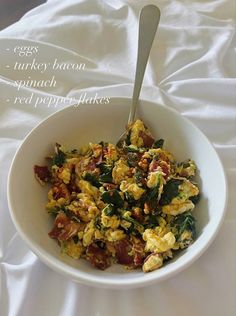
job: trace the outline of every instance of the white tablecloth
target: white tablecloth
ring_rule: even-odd
[[[236,315],[236,196],[235,192],[236,180],[236,62],[235,42],[236,0],[159,0],[154,1],[120,0],[52,0],[26,14],[19,22],[0,32],[0,99],[0,207],[0,279],[1,283],[0,304],[0,316],[28,316],[47,315],[52,316],[79,315],[84,316],[119,315],[136,316],[151,315],[231,316]],[[162,14],[159,28],[153,47],[141,95],[142,99],[149,99],[176,109],[196,124],[209,138],[217,150],[224,164],[229,185],[229,200],[226,217],[218,236],[205,254],[187,270],[164,282],[150,287],[124,291],[99,289],[77,284],[59,275],[40,262],[18,235],[10,218],[7,204],[6,187],[8,170],[14,153],[28,132],[41,120],[66,104],[63,99],[59,99],[57,107],[48,106],[45,98],[65,96],[69,98],[79,98],[85,96],[131,96],[133,85],[137,46],[138,14],[142,6],[148,3],[153,3],[159,6]],[[15,84],[16,80],[33,80],[50,79],[55,74],[56,87],[22,88]],[[85,63],[85,69],[80,71],[72,70],[52,70],[51,63],[56,60],[75,64]],[[32,62],[34,58],[36,62],[50,63],[47,69],[34,70],[20,70],[15,66],[16,61]],[[38,47],[33,56],[20,57],[17,46]],[[33,92],[33,96],[29,104],[23,98],[30,98]]]

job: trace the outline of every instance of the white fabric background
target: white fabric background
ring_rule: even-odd
[[[19,22],[0,32],[0,48],[1,52],[0,67],[0,179],[0,279],[1,283],[0,302],[0,316],[27,316],[47,315],[51,316],[78,315],[84,316],[119,315],[151,316],[155,315],[230,316],[236,315],[236,215],[235,211],[236,199],[235,193],[236,179],[236,44],[235,28],[236,18],[236,0],[200,0],[196,1],[180,0],[133,1],[129,0],[52,0],[26,14]],[[141,97],[172,107],[191,120],[207,135],[219,153],[225,168],[229,186],[229,201],[226,217],[218,236],[204,255],[189,268],[175,277],[154,286],[125,291],[97,289],[74,283],[59,275],[40,262],[18,235],[10,218],[7,203],[6,190],[7,174],[14,153],[28,132],[45,117],[59,108],[40,106],[34,108],[33,104],[14,104],[14,96],[29,96],[32,89],[16,89],[13,84],[15,80],[31,77],[36,79],[52,77],[52,69],[44,73],[14,71],[5,65],[13,65],[16,59],[13,48],[18,45],[39,45],[38,59],[47,62],[57,58],[63,61],[86,62],[86,71],[77,72],[56,72],[57,88],[34,90],[35,97],[49,94],[79,98],[83,91],[92,96],[96,93],[100,96],[131,96],[136,59],[138,20],[138,14],[142,5],[153,2],[160,7],[162,14],[159,29],[153,47]]]

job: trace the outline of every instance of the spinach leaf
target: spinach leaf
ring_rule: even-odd
[[[179,191],[179,185],[182,184],[183,180],[179,179],[170,179],[166,184],[163,189],[163,193],[162,193],[160,201],[160,205],[166,205],[170,203],[171,203],[172,199],[178,195]]]
[[[197,204],[199,202],[200,198],[201,198],[200,193],[199,194],[191,197],[188,199],[190,200],[195,204]]]
[[[131,135],[131,129],[130,129],[127,134],[127,135],[125,139],[125,143],[128,147],[131,143],[130,137]]]
[[[161,148],[162,149],[164,144],[164,140],[162,139],[158,139],[160,140],[155,141],[153,145],[151,146],[154,148]]]
[[[58,165],[56,166],[60,167],[64,164],[66,155],[65,153],[59,150],[58,149],[58,153],[55,154],[52,161],[53,165]]]
[[[148,218],[148,222],[147,227],[149,228],[153,228],[158,226],[159,224],[158,220],[158,216],[153,214],[150,214]]]
[[[145,182],[146,175],[144,171],[140,169],[136,169],[134,176],[137,184],[140,186],[141,186],[146,183]]]
[[[113,204],[108,204],[103,210],[105,214],[105,215],[110,216],[114,215],[115,213],[115,208]]]
[[[188,212],[185,212],[185,213],[175,216],[173,220],[171,222],[171,226],[175,228],[177,231],[177,240],[179,239],[184,231],[188,231],[192,233],[193,240],[196,236],[196,229],[195,225],[196,221],[194,217]]]
[[[99,178],[99,181],[103,183],[111,183],[113,179],[112,178],[112,173],[113,165],[103,164],[105,163],[101,164],[100,163],[99,167],[102,173]]]
[[[138,154],[133,152],[128,152],[127,155],[127,160],[129,167],[135,167],[137,165],[140,158]]]
[[[147,198],[149,201],[155,198],[157,198],[159,191],[159,185],[157,185],[157,186],[150,190],[147,194]]]
[[[113,190],[106,191],[102,194],[101,198],[105,203],[112,204],[116,207],[121,208],[123,207],[124,203],[124,202],[119,193],[117,190],[113,189]]]
[[[125,199],[128,203],[130,207],[133,206],[134,206],[138,203],[137,202],[128,192],[125,192],[124,195],[125,195]]]
[[[98,188],[101,186],[101,185],[98,180],[96,176],[90,173],[87,172],[81,177],[85,180],[89,182],[94,186]]]
[[[140,152],[139,148],[136,148],[131,145],[132,146],[124,146],[124,149],[128,151],[126,152],[139,153]]]

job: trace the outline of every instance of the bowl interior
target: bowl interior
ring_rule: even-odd
[[[194,210],[194,214],[197,219],[198,238],[189,248],[182,252],[171,261],[160,269],[151,273],[145,274],[138,270],[128,271],[119,265],[115,265],[104,271],[96,270],[83,260],[74,260],[60,254],[60,250],[56,242],[47,236],[52,226],[52,220],[45,210],[45,204],[47,200],[47,187],[42,188],[35,179],[32,168],[36,164],[45,164],[45,157],[52,152],[55,142],[62,144],[69,149],[77,148],[89,142],[98,142],[102,140],[115,143],[124,130],[128,116],[130,99],[115,98],[110,100],[110,104],[85,104],[78,107],[69,107],[52,115],[33,130],[25,140],[15,156],[9,176],[8,189],[8,200],[14,222],[21,235],[35,253],[47,264],[54,269],[78,281],[93,285],[98,285],[106,287],[132,287],[142,285],[166,278],[187,266],[203,252],[215,235],[223,216],[226,198],[226,183],[223,168],[215,151],[205,136],[191,123],[176,112],[165,107],[141,100],[137,116],[143,119],[145,123],[151,130],[156,139],[161,138],[165,139],[165,147],[180,161],[190,158],[194,159],[198,167],[199,175],[197,181],[200,185],[202,196],[201,200]]]

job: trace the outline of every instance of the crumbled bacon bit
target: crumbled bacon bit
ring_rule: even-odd
[[[165,175],[164,176],[165,179],[169,176],[170,172],[170,166],[167,161],[161,160],[159,160],[153,159],[149,165],[149,171],[152,172],[156,171],[158,167],[160,167],[162,171]]]
[[[60,198],[69,198],[70,194],[68,189],[66,185],[63,183],[59,183],[61,184],[55,184],[57,185],[53,186],[52,191],[53,197],[56,201],[57,200]]]
[[[34,171],[36,178],[40,183],[41,184],[43,185],[50,180],[51,176],[51,174],[47,166],[41,166],[35,165],[34,167]]]
[[[147,132],[139,131],[139,136],[142,138],[144,147],[146,147],[151,148],[155,140],[154,140],[152,136],[151,136],[146,133]]]
[[[142,222],[144,219],[144,217],[141,209],[136,207],[132,209],[131,214],[132,212],[132,217],[141,223],[142,223]]]
[[[107,268],[111,265],[111,261],[110,260],[109,255],[106,249],[103,249],[99,247],[96,243],[93,243],[89,245],[86,250],[86,258],[92,265],[101,270],[105,270]]]
[[[134,266],[137,267],[142,266],[144,260],[145,254],[144,250],[145,246],[146,245],[142,242],[137,242],[139,243],[135,243],[133,244],[134,260]]]
[[[123,239],[121,240],[116,242],[114,246],[116,251],[116,254],[117,262],[121,264],[127,265],[131,265],[134,261],[134,257],[131,255],[129,255],[132,249],[132,245],[127,239]]]
[[[119,186],[118,185],[111,183],[103,183],[103,186],[106,190],[110,190],[115,189]]]
[[[54,239],[56,239],[60,241],[65,241],[76,235],[80,230],[80,223],[77,223],[71,220],[70,219],[70,218],[66,216],[64,212],[60,211],[56,217],[55,221],[54,222],[54,226],[51,232],[49,232],[49,236]]]

